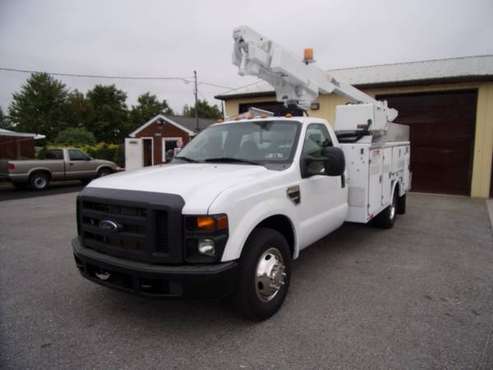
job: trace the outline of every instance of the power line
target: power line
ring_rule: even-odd
[[[66,77],[85,78],[102,79],[125,80],[170,80],[181,81],[188,84],[193,82],[193,77],[169,76],[133,76],[111,75],[87,74],[72,73],[52,72],[46,72],[38,70],[33,70],[14,68],[0,67],[0,71],[12,72],[21,73],[46,73],[50,75],[57,76]],[[217,84],[205,81],[201,81],[197,84],[204,85],[224,89],[232,89],[231,87]]]
[[[83,74],[70,73],[52,72],[47,72],[36,70],[31,70],[14,68],[10,68],[0,67],[0,70],[3,71],[23,73],[46,73],[50,75],[67,77],[86,78],[109,79],[135,80],[179,80],[189,84],[192,80],[188,77],[160,76],[131,76],[109,75]]]

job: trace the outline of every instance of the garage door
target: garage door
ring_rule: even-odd
[[[411,169],[413,173],[413,191],[470,195],[475,121],[477,91],[456,91],[449,92],[418,94],[390,95],[378,96],[378,98],[387,100],[390,106],[400,111],[396,122],[410,126],[411,149]]]

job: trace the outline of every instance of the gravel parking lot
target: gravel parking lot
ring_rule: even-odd
[[[149,300],[106,289],[82,279],[74,264],[69,241],[75,234],[75,192],[31,198],[0,201],[0,367],[7,368],[360,368],[429,368],[492,369],[493,364],[493,237],[484,201],[467,198],[412,194],[408,202],[408,214],[399,218],[394,229],[384,231],[361,225],[349,224],[307,249],[295,263],[291,288],[283,309],[270,320],[256,324],[244,321],[235,314],[227,302],[179,301]]]

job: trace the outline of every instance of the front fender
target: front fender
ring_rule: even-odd
[[[248,238],[254,229],[263,221],[271,216],[280,215],[287,217],[290,222],[294,236],[294,249],[293,258],[297,258],[299,254],[299,233],[296,227],[295,216],[295,206],[288,200],[273,199],[261,201],[257,203],[245,212],[244,208],[242,213],[238,206],[233,212],[228,214],[230,225],[230,234],[223,254],[222,261],[230,261],[240,258],[243,248]]]

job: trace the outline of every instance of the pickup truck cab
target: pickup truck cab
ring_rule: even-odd
[[[202,132],[177,155],[171,164],[118,174],[93,181],[80,194],[77,201],[78,236],[72,243],[76,264],[83,276],[94,282],[110,287],[149,296],[172,297],[215,297],[233,294],[239,310],[247,317],[254,320],[267,319],[279,309],[287,293],[291,278],[291,264],[302,250],[339,227],[347,220],[352,206],[349,200],[350,180],[343,149],[330,125],[323,119],[308,117],[269,117],[234,121],[215,124]],[[389,183],[390,201],[379,209],[381,226],[392,227],[398,205],[403,212],[406,186],[396,172],[393,183]],[[355,152],[362,157],[370,155],[368,149],[356,148]],[[368,208],[364,203],[364,222],[368,222]]]
[[[48,149],[44,155],[44,159],[30,160],[6,160],[0,161],[0,176],[8,179],[17,187],[21,188],[29,186],[34,190],[45,190],[48,186],[50,181],[80,180],[85,184],[95,178],[105,176],[114,172],[117,170],[117,165],[111,161],[94,159],[87,154],[76,148],[61,148],[59,149]]]

